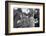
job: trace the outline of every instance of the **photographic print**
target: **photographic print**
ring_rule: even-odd
[[[31,27],[39,27],[39,9],[38,8],[32,9],[34,8],[14,8],[13,10],[14,22],[14,28],[18,28]]]
[[[36,33],[44,33],[45,31],[45,4],[43,3],[30,2],[25,2],[13,1],[5,1],[5,33],[6,35],[10,35],[23,34],[28,34],[33,33],[31,34]]]

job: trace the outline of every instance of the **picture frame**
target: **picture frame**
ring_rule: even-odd
[[[5,1],[5,35],[16,35],[17,34],[18,35],[18,34],[33,34],[33,33],[44,33],[45,32],[45,3],[40,3],[40,2]],[[23,22],[23,25],[20,22],[21,26],[19,26],[19,24],[16,24],[19,23],[21,19],[18,22],[16,21],[17,18],[19,18],[19,17],[16,17],[16,16],[14,17],[14,15],[16,15],[17,12],[19,12],[20,14],[18,16],[20,15],[20,18],[23,13],[25,14],[22,17],[25,16],[25,18],[24,19],[27,18],[26,20],[26,24],[27,24],[28,20],[31,20],[28,18],[27,17],[29,17],[29,16],[35,18],[35,20],[37,20],[38,19],[38,22],[37,25],[35,25],[35,27],[34,27],[35,22],[33,22],[34,21],[34,19],[33,20],[32,22],[30,22],[33,25],[29,26],[24,24],[24,22]],[[39,13],[38,16],[37,15],[35,15],[37,11]],[[31,14],[29,13],[30,10]],[[37,16],[36,18],[34,16]],[[33,10],[33,13],[32,13]],[[22,9],[20,10],[20,9]],[[41,10],[39,11],[39,10]],[[36,19],[36,18],[38,18]],[[22,19],[24,21],[23,19]],[[41,20],[43,20],[41,21]],[[18,10],[19,9],[19,10]],[[43,11],[42,10],[43,10]],[[19,11],[20,11],[20,12]],[[20,13],[21,12],[21,13]],[[35,13],[34,13],[35,12]],[[41,12],[42,12],[42,13]],[[29,14],[28,14],[29,13]],[[20,14],[21,14],[21,15]],[[29,15],[30,14],[30,15]],[[32,15],[33,14],[33,15]],[[34,16],[33,16],[34,15]],[[14,18],[13,17],[14,17]],[[27,20],[28,19],[28,20]],[[32,20],[32,19],[31,19]],[[15,21],[14,21],[15,20]],[[16,22],[15,21],[16,21]],[[37,21],[36,21],[37,22]],[[17,22],[17,23],[16,23]],[[29,23],[28,24],[29,24]],[[28,27],[27,26],[28,26]]]

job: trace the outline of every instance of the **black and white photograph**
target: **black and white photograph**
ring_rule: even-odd
[[[5,4],[5,33],[6,35],[10,35],[23,34],[29,34],[32,33],[30,34],[37,33],[44,33],[45,31],[45,4],[43,3],[31,2],[25,2],[13,1],[6,1]]]
[[[23,28],[28,27],[26,28],[31,27],[39,27],[39,11],[41,11],[37,8],[33,9],[34,8],[15,8],[13,9],[13,13],[14,19],[13,17],[14,21],[14,28]]]

